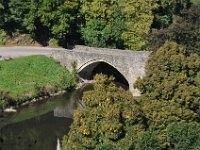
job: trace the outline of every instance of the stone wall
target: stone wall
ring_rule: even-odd
[[[133,85],[139,76],[140,77],[142,78],[145,74],[145,65],[148,59],[151,52],[145,51],[141,51],[121,50],[112,49],[100,48],[94,48],[83,46],[76,46],[74,49],[70,50],[57,50],[52,53],[51,57],[58,61],[64,66],[65,66],[70,69],[72,69],[72,63],[75,62],[77,63],[77,67],[78,71],[80,71],[89,65],[96,62],[103,62],[107,63],[117,69],[125,78],[128,81],[130,89],[134,96],[139,96],[140,94],[138,90],[133,88]]]

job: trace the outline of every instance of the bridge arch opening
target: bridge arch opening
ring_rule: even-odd
[[[84,66],[79,70],[79,74],[82,79],[87,80],[93,80],[95,75],[100,73],[105,74],[109,76],[114,76],[115,78],[115,82],[120,85],[125,89],[128,90],[129,88],[129,84],[127,80],[122,73],[119,72],[116,68],[109,64],[103,61],[97,61],[99,62],[94,62]]]

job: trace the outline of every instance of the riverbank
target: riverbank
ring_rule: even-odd
[[[61,91],[69,90],[75,87],[77,83],[76,82],[72,74],[65,68],[53,60],[45,56],[30,56],[26,57],[23,57],[11,60],[4,61],[0,61],[0,82],[1,80],[0,89],[0,109],[3,110],[8,107],[13,106],[15,107],[31,101],[34,99],[36,100],[42,98],[46,96],[50,96]]]

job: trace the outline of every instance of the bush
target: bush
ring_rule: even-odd
[[[54,39],[50,39],[48,44],[49,44],[50,47],[59,47],[59,43],[58,40],[53,38]]]
[[[7,41],[9,38],[9,37],[5,31],[0,29],[0,46],[5,45]]]
[[[8,40],[7,45],[12,45],[16,46],[14,45],[24,46],[37,45],[35,44],[40,45],[34,41],[30,34],[21,34],[17,32],[13,34],[11,39]]]
[[[6,108],[7,104],[7,102],[0,97],[0,110],[4,110]]]

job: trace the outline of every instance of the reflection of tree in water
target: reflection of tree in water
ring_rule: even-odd
[[[33,107],[40,108],[35,110],[35,115],[29,113],[26,109],[30,110],[30,108],[26,108],[20,113],[28,113],[30,116],[25,120],[21,120],[17,123],[6,125],[2,128],[0,128],[0,150],[52,150],[56,150],[57,138],[61,139],[64,134],[68,133],[72,120],[71,118],[73,113],[73,110],[78,107],[82,107],[82,104],[80,100],[82,96],[84,91],[91,89],[91,85],[80,89],[75,91],[64,96],[64,100],[62,96],[61,99],[63,100],[55,102],[57,100],[50,101],[54,107],[54,109],[48,113],[41,115],[41,109],[47,109],[52,110],[48,108],[50,104],[47,103],[43,104],[38,104]],[[18,117],[21,115],[18,111]],[[37,116],[39,114],[42,116]],[[6,122],[6,118],[5,119]]]
[[[53,116],[52,112],[47,114],[40,117],[28,120],[24,122],[11,125],[7,126],[1,130],[1,144],[0,149],[5,150],[38,150],[42,149],[55,150],[56,146],[57,138],[60,138],[69,131],[69,127],[72,122],[72,119],[60,118],[53,117]]]
[[[83,108],[83,105],[81,99],[83,94],[81,94],[85,91],[89,90],[92,85],[88,85],[90,84],[86,85],[83,89],[81,88],[76,91],[73,93],[72,94],[69,100],[68,101],[67,105],[63,105],[59,106],[54,109],[54,117],[58,117],[73,118],[73,114],[75,109],[79,108]]]

